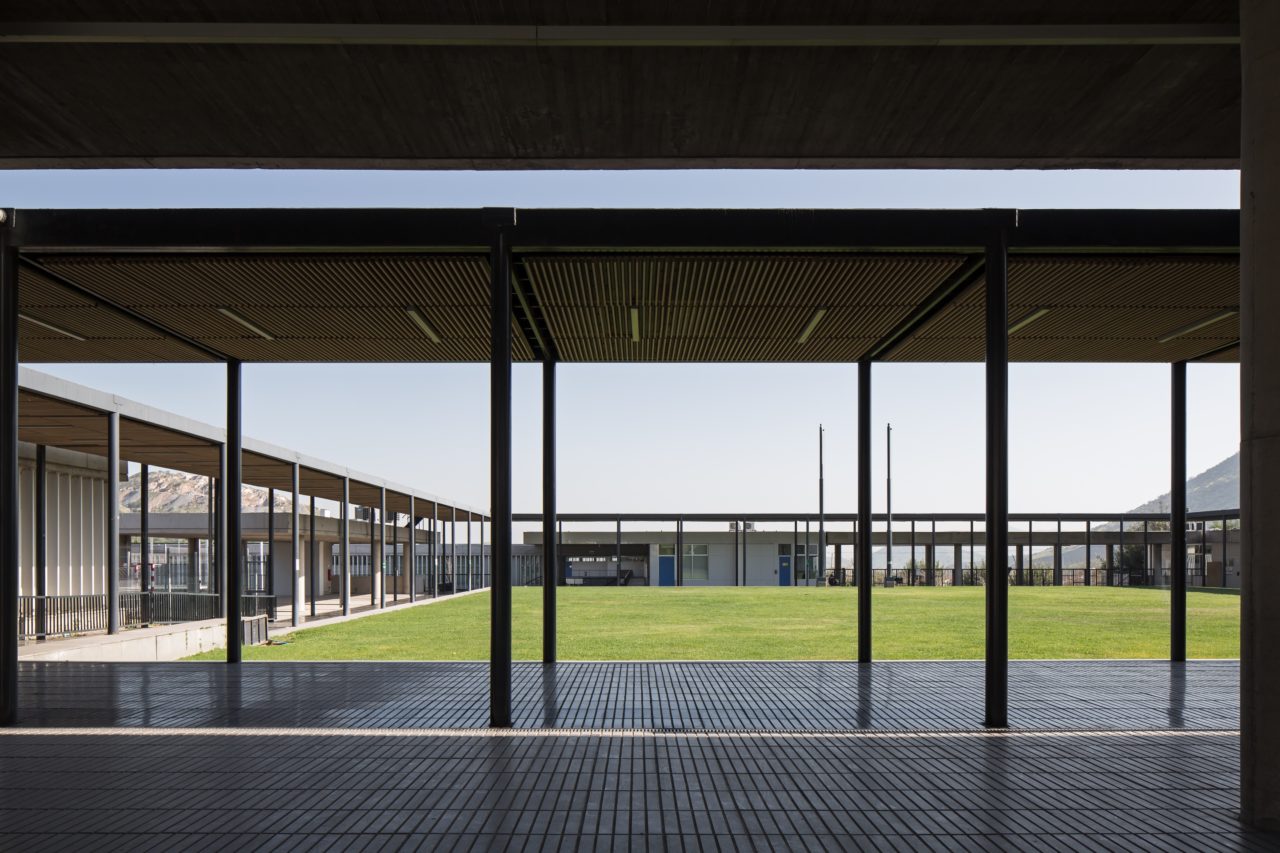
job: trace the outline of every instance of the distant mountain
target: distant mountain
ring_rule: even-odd
[[[1239,506],[1239,456],[1237,452],[1203,472],[1189,479],[1187,486],[1188,511],[1238,510]],[[1170,504],[1170,493],[1166,492],[1158,497],[1128,511],[1132,513],[1168,513]],[[1084,560],[1084,546],[1074,546],[1063,549],[1063,565],[1073,565]],[[1035,566],[1052,566],[1052,547],[1035,550],[1033,561]],[[1095,530],[1105,531],[1118,529],[1116,523],[1094,525]]]
[[[1188,510],[1193,511],[1232,510],[1239,508],[1239,454],[1236,453],[1205,471],[1188,480],[1187,491]],[[1168,512],[1170,494],[1166,492],[1157,498],[1131,510],[1135,513],[1150,512]]]
[[[208,479],[202,476],[175,471],[153,470],[150,475],[150,489],[149,500],[151,513],[204,513],[208,511]],[[133,475],[121,489],[121,512],[141,512],[141,478],[139,473]],[[247,485],[242,488],[243,504],[246,511],[267,511],[267,489]],[[276,511],[290,511],[291,494],[277,492],[275,504]]]

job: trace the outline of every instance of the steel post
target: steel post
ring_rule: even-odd
[[[555,663],[557,656],[556,590],[560,574],[556,532],[556,392],[555,384],[556,363],[549,359],[543,362],[542,407],[542,533],[543,543],[542,602],[543,606],[542,623],[543,663]]]
[[[226,431],[227,439],[225,499],[227,504],[226,521],[227,530],[226,549],[228,555],[227,568],[227,648],[226,659],[228,663],[240,663],[242,656],[242,600],[244,577],[244,555],[242,505],[242,414],[241,362],[232,360],[227,363],[227,416]]]
[[[35,559],[36,627],[37,635],[43,639],[47,634],[47,608],[46,603],[48,570],[47,551],[47,447],[42,444],[37,446],[36,453],[34,507],[35,523]]]
[[[298,593],[302,589],[303,581],[301,566],[300,533],[300,466],[296,462],[291,465],[291,486],[292,496],[290,526],[291,534],[290,538],[291,590],[291,625],[296,628],[300,622],[301,597]]]
[[[351,613],[350,593],[350,530],[351,526],[350,495],[350,478],[344,476],[342,482],[342,488],[339,531],[339,572],[341,611],[344,616]]]
[[[506,225],[499,225],[496,230],[490,258],[491,346],[490,384],[491,490],[491,513],[493,520],[493,584],[490,597],[490,726],[509,727],[511,723],[512,650],[511,595],[512,513],[511,471],[512,455],[512,332],[510,235]]]
[[[870,663],[872,659],[872,618],[871,599],[872,559],[872,485],[871,474],[872,440],[871,429],[872,397],[871,393],[872,363],[865,360],[858,363],[857,416],[857,505],[858,519],[856,563],[858,592],[857,601],[858,659],[860,663]]]
[[[986,506],[985,519],[988,574],[986,586],[985,687],[985,726],[1006,727],[1008,720],[1008,594],[1007,571],[1008,540],[1008,354],[1007,255],[1007,233],[1001,228],[987,247],[985,269],[986,366]]]
[[[106,416],[107,440],[106,528],[106,554],[108,626],[108,634],[118,634],[121,624],[120,601],[120,541],[119,518],[120,514],[119,487],[120,454],[119,443],[119,412],[109,412]]]
[[[0,725],[16,722],[18,698],[18,618],[19,596],[17,567],[20,560],[20,477],[18,459],[19,356],[18,339],[18,251],[10,242],[13,224],[12,210],[0,211],[0,404],[3,408],[0,418],[0,499],[0,565],[5,567],[0,573],[0,712]]]
[[[140,540],[139,583],[141,614],[141,619],[144,624],[150,624],[149,606],[149,594],[151,590],[150,563],[150,508],[149,489],[150,483],[149,468],[148,464],[141,464],[140,469]]]
[[[1186,362],[1172,364],[1171,462],[1170,519],[1171,541],[1171,636],[1170,659],[1175,662],[1186,661],[1186,588],[1187,566],[1186,515],[1187,505],[1186,468],[1187,413]]]

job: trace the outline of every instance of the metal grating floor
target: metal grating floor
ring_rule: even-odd
[[[980,729],[983,715],[982,663],[967,661],[887,661],[864,666],[850,662],[646,662],[520,663],[514,667],[513,715],[517,728],[632,729],[663,731],[962,731]],[[236,668],[217,663],[32,663],[21,664],[20,724],[28,726],[279,727],[362,729],[481,728],[487,726],[487,664],[464,662],[245,663]],[[1238,727],[1238,664],[1233,661],[1201,661],[1179,664],[1157,661],[1041,661],[1010,664],[1010,726],[1022,730],[1230,730]]]
[[[1236,820],[1238,736],[1225,732],[1086,734],[972,733],[558,735],[462,733],[439,735],[330,733],[169,735],[129,729],[110,734],[63,734],[11,729],[0,735],[0,848],[26,851],[246,849],[421,850],[1111,850],[1276,850],[1277,838],[1245,832]]]

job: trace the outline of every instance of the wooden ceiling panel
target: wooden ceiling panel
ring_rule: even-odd
[[[90,292],[228,356],[245,361],[369,362],[477,362],[490,357],[488,259],[472,255],[334,255],[179,255],[58,255],[39,259],[42,266]],[[84,319],[63,311],[46,311],[46,317],[73,332],[92,327],[137,335],[136,346],[123,345],[115,358],[86,360],[159,360],[152,358],[129,358],[132,350],[151,357],[150,341],[163,342],[166,353],[172,345],[154,332],[113,315],[107,324],[96,324],[100,309],[82,308]],[[532,359],[532,350],[513,319],[513,356],[518,362]],[[405,313],[410,306],[417,309],[442,340],[434,343]],[[228,309],[261,332],[252,329],[218,309]],[[38,351],[47,356],[55,347],[47,344]],[[45,278],[40,286],[47,291],[52,285]]]
[[[1012,361],[1103,362],[1170,362],[1194,359],[1239,341],[1239,318],[1229,313],[1239,310],[1238,258],[1234,255],[1184,256],[1014,256],[1009,263],[1009,317],[1011,326],[1046,308],[1047,312],[1010,335],[1009,352]],[[895,361],[957,361],[984,359],[984,287],[982,281],[917,332],[889,358]],[[1219,360],[1238,360],[1238,350],[1219,355]],[[1221,319],[1185,333],[1175,333],[1215,318]]]

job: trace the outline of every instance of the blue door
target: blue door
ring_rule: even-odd
[[[780,555],[778,568],[779,586],[791,586],[791,557],[788,555]]]
[[[674,555],[659,556],[659,586],[675,586],[675,559]]]

